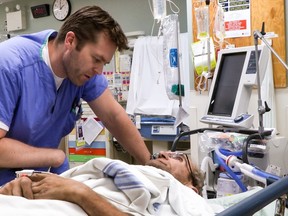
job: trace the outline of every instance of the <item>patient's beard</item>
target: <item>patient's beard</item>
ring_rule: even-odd
[[[160,169],[168,172],[171,173],[171,170],[164,164],[157,160],[150,160],[144,165],[154,166],[152,167],[158,168]]]

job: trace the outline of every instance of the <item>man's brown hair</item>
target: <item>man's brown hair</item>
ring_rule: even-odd
[[[76,49],[81,50],[83,46],[87,43],[91,42],[93,43],[97,43],[98,35],[103,32],[109,37],[111,41],[115,43],[119,51],[121,51],[128,48],[127,39],[120,26],[110,15],[109,13],[105,11],[101,8],[97,6],[85,6],[74,13],[70,16],[68,18],[64,23],[60,29],[56,39],[57,43],[63,43],[65,39],[67,32],[71,31],[74,32],[78,42]]]

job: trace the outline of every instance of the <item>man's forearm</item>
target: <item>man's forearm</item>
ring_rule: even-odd
[[[113,119],[108,122],[107,123],[108,130],[114,135],[117,140],[124,148],[126,150],[137,160],[140,164],[145,165],[146,163],[150,158],[150,153],[144,141],[136,127],[125,112],[119,112],[117,116],[116,114]]]
[[[75,192],[75,190],[71,198],[71,200],[66,200],[73,202],[78,205],[90,216],[104,216],[102,215],[109,216],[125,216],[130,215],[123,212],[118,209],[98,194],[88,187],[85,186],[79,190]]]
[[[86,185],[80,182],[76,181],[72,179],[62,177],[57,175],[47,174],[34,174],[29,178],[33,181],[32,186],[33,195],[34,199],[48,199],[61,200],[71,202],[76,204],[82,208],[89,216],[121,216],[127,215],[119,210],[110,203],[103,198]]]
[[[31,146],[13,139],[7,138],[0,138],[0,167],[9,168],[13,168],[36,167],[57,167],[61,165],[65,159],[65,153],[58,149],[39,148]],[[26,156],[29,155],[29,157]]]
[[[109,130],[115,137],[117,140],[124,148],[126,150],[141,164],[144,165],[150,158],[150,153],[147,148],[147,147],[144,142],[143,139],[138,131],[135,126],[130,119],[124,116],[123,117],[123,118],[116,119],[113,121],[119,121],[123,127],[118,127],[116,128],[113,126],[118,124],[112,124],[112,126]]]
[[[128,116],[124,109],[112,96],[111,91],[107,88],[102,94],[101,96],[94,100],[88,103],[92,110],[94,111],[95,115],[99,117],[105,126],[113,135],[117,140],[139,163],[144,165],[150,158],[150,154],[140,134],[135,126]]]

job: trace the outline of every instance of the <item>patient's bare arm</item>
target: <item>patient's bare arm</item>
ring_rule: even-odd
[[[67,201],[72,202],[78,205],[90,216],[100,216],[105,215],[110,216],[120,216],[129,215],[122,212],[115,207],[83,183],[75,181],[71,179],[64,178],[56,175],[46,174],[34,174],[30,177],[33,181],[32,186],[32,190],[34,195],[34,199],[54,199]]]
[[[6,184],[2,187],[0,189],[0,194],[6,195],[21,196],[25,197],[29,199],[33,199],[33,193],[31,188],[32,184],[32,181],[27,177],[20,177],[22,178],[18,178]]]

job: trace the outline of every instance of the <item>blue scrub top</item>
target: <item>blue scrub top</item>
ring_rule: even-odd
[[[70,133],[73,128],[78,117],[75,113],[73,107],[78,103],[81,98],[88,102],[93,100],[101,95],[108,85],[106,78],[102,75],[96,75],[79,88],[67,79],[65,79],[57,91],[53,75],[51,70],[42,59],[42,48],[47,41],[49,37],[56,37],[57,33],[53,30],[46,30],[44,31],[27,35],[17,36],[4,42],[0,43],[0,120],[8,126],[9,130],[6,137],[18,140],[35,147],[58,148],[61,138]],[[4,169],[0,168],[0,185],[15,178],[15,169]],[[63,169],[54,172],[61,172],[68,168],[67,163]],[[46,170],[49,168],[38,168],[41,170]]]

